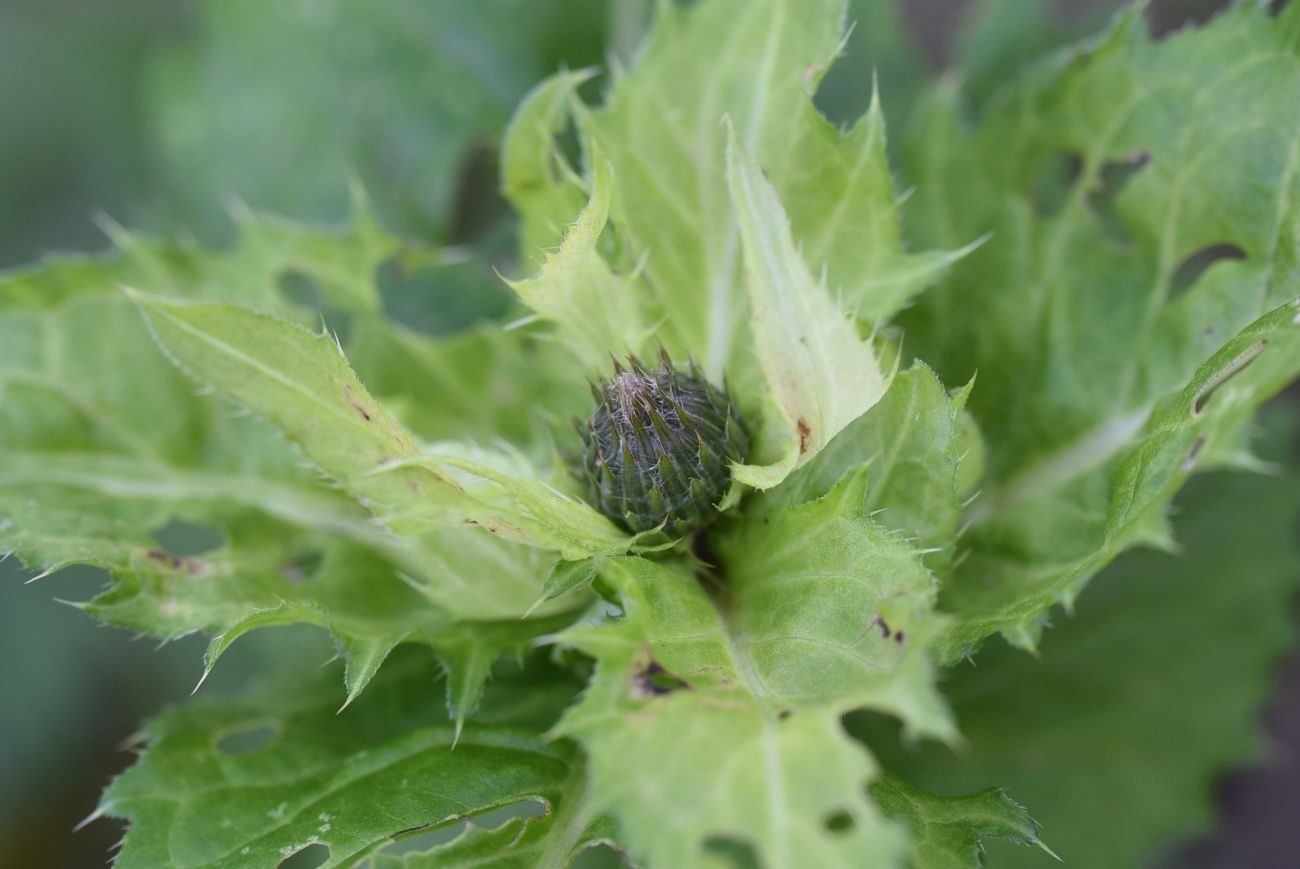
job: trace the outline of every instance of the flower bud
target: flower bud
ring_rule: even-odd
[[[730,463],[746,459],[750,437],[736,407],[726,394],[706,381],[691,362],[686,372],[677,370],[663,351],[658,370],[648,370],[634,357],[629,357],[627,368],[615,360],[613,378],[592,387],[596,403],[586,423],[579,427],[584,443],[582,467],[594,505],[604,514],[633,533],[661,527],[671,537],[680,537],[712,520],[731,483]]]

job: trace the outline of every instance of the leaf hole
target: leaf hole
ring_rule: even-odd
[[[1244,370],[1263,352],[1267,345],[1267,340],[1261,340],[1242,351],[1211,377],[1203,385],[1193,401],[1191,413],[1194,418],[1201,417],[1213,395],[1227,382]]]
[[[1242,261],[1247,258],[1246,251],[1239,246],[1231,243],[1219,243],[1199,249],[1184,259],[1175,271],[1171,279],[1168,297],[1171,301],[1186,293],[1214,263],[1226,260]]]
[[[325,864],[330,858],[330,848],[322,843],[312,843],[295,852],[277,864],[280,869],[314,869]]]
[[[1135,175],[1149,165],[1151,158],[1150,151],[1143,150],[1123,159],[1108,161],[1101,166],[1095,187],[1089,192],[1087,199],[1089,206],[1108,235],[1121,243],[1130,243],[1133,239],[1131,230],[1118,211],[1117,198]]]
[[[758,859],[756,848],[752,844],[733,837],[714,836],[706,839],[703,846],[705,851],[725,861],[735,869],[759,869],[762,865]]]
[[[856,825],[855,821],[851,814],[846,810],[840,810],[831,813],[823,819],[823,825],[827,831],[836,834],[844,834],[853,830]]]
[[[570,865],[570,869],[620,869],[632,866],[624,854],[611,844],[604,842],[600,842],[591,845],[583,849],[574,859]]]
[[[484,319],[494,319],[504,314],[511,302],[507,285],[496,278],[490,264],[480,259],[422,261],[400,254],[387,259],[377,267],[375,278],[384,314],[406,327],[429,336],[443,337],[463,330]]]
[[[386,856],[400,856],[408,853],[423,852],[450,843],[463,835],[469,823],[461,818],[451,823],[439,823],[418,827],[393,834],[394,841],[383,847],[380,852]]]
[[[1186,0],[1154,0],[1148,6],[1146,15],[1151,34],[1155,41],[1161,41],[1169,36],[1187,29],[1205,24],[1226,4],[1204,0],[1193,2]]]
[[[217,750],[228,755],[241,755],[250,754],[263,750],[271,745],[279,735],[279,727],[275,724],[261,724],[250,727],[240,729],[222,736],[216,743]]]
[[[310,551],[299,555],[290,561],[282,565],[280,569],[281,574],[289,581],[296,584],[300,584],[305,582],[315,575],[323,560],[323,554],[318,551]]]
[[[1036,212],[1043,217],[1050,217],[1060,213],[1068,199],[1070,191],[1082,173],[1083,161],[1079,154],[1071,152],[1063,152],[1049,156],[1034,176],[1030,191],[1031,201]]]
[[[173,517],[169,522],[154,532],[152,536],[165,553],[177,559],[186,559],[216,550],[226,545],[226,538],[223,532],[214,526],[202,525]]]
[[[517,818],[528,820],[543,817],[549,813],[549,806],[545,801],[539,798],[530,798],[503,806],[472,816],[470,820],[474,825],[484,829],[494,830]]]
[[[1193,469],[1198,461],[1206,442],[1206,438],[1202,436],[1197,438],[1193,443],[1181,466],[1183,471],[1189,471]]]
[[[663,696],[690,687],[685,681],[665,669],[657,661],[651,660],[635,677],[634,682],[642,694],[646,696]]]
[[[457,178],[456,191],[454,195],[449,240],[454,244],[471,244],[482,240],[510,211],[498,183],[500,175],[498,153],[489,143],[479,143],[464,156]]]
[[[301,308],[312,315],[318,321],[310,323],[313,328],[319,328],[321,322],[342,341],[346,341],[352,317],[346,311],[330,308],[318,282],[306,272],[295,269],[286,269],[279,274],[276,280],[277,287],[282,297],[288,302]]]
[[[323,296],[316,282],[307,273],[294,269],[288,269],[281,272],[276,281],[278,290],[287,302],[304,307],[316,313],[324,310]]]

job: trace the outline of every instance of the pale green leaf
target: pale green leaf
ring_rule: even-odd
[[[546,256],[537,276],[510,283],[520,299],[539,315],[555,324],[556,338],[580,360],[589,372],[608,369],[610,355],[622,357],[642,351],[649,332],[641,317],[638,294],[632,285],[634,277],[615,274],[600,255],[597,245],[608,221],[614,179],[610,167],[597,150],[591,157],[594,164],[591,199],[566,234],[557,252]]]
[[[566,227],[580,211],[586,199],[575,168],[570,166],[557,144],[556,137],[564,131],[578,87],[592,76],[591,70],[556,73],[533,89],[517,109],[506,131],[502,147],[502,187],[521,217],[521,251],[526,262],[539,267],[545,262],[547,253],[559,245]]]
[[[1226,343],[1191,379],[1183,389],[1163,400],[1138,430],[1122,432],[1121,449],[1112,456],[1116,443],[1101,439],[1088,440],[1023,481],[1013,500],[985,513],[977,500],[968,518],[974,527],[958,544],[967,549],[961,571],[944,592],[942,605],[960,616],[944,645],[943,656],[958,657],[989,633],[1001,631],[1016,644],[1032,645],[1040,632],[1046,611],[1060,599],[1071,603],[1082,584],[1125,548],[1142,543],[1165,545],[1169,539],[1165,516],[1169,501],[1198,467],[1213,464],[1216,456],[1237,451],[1242,426],[1260,404],[1291,382],[1300,370],[1300,300],[1273,310]]]
[[[797,456],[795,466],[811,459],[839,432],[878,401],[888,388],[889,377],[881,371],[873,344],[859,335],[856,322],[834,301],[825,286],[815,281],[796,248],[785,213],[771,186],[730,128],[727,179],[739,222],[751,308],[751,325],[756,353],[773,400],[787,428],[778,466],[788,471],[791,455]],[[750,475],[742,465],[734,469],[735,478],[750,485],[770,487],[772,480],[764,475]]]
[[[571,628],[561,638],[597,658],[597,673],[583,700],[566,715],[559,731],[580,738],[591,757],[594,803],[618,816],[634,855],[653,865],[708,866],[709,842],[721,839],[751,845],[764,866],[894,866],[903,842],[882,820],[864,793],[875,767],[868,756],[850,750],[838,725],[840,713],[864,706],[898,714],[914,732],[952,737],[951,723],[933,685],[926,650],[936,625],[929,612],[936,585],[913,548],[861,515],[865,478],[859,472],[825,498],[767,522],[756,518],[719,541],[720,578],[694,576],[680,565],[628,558],[610,560],[600,574],[619,597],[625,616],[611,625]],[[844,814],[852,824],[848,832],[827,829],[828,818]]]
[[[781,511],[829,491],[845,475],[867,465],[867,488],[863,508],[876,522],[907,537],[923,551],[926,564],[943,578],[949,570],[961,512],[957,478],[966,461],[964,454],[969,448],[961,436],[962,409],[971,386],[950,397],[932,371],[919,361],[896,376],[882,400],[850,426],[756,510]]]
[[[367,393],[334,340],[272,316],[226,304],[169,300],[133,292],[132,297],[148,320],[155,338],[179,367],[259,415],[272,421],[322,470],[400,533],[415,534],[450,525],[479,525],[491,533],[522,543],[560,549],[568,559],[624,549],[630,540],[592,508],[533,478],[530,465],[514,456],[473,449],[467,459],[462,450],[435,452],[420,449],[396,419]],[[509,465],[506,474],[492,465]]]
[[[832,269],[832,290],[881,315],[924,284],[923,272],[940,275],[942,257],[913,262],[902,254],[897,225],[897,208],[878,145],[883,139],[883,124],[875,111],[847,136],[840,136],[811,107],[811,93],[839,51],[844,34],[845,3],[840,0],[795,3],[788,0],[714,0],[686,8],[660,3],[651,35],[629,71],[617,70],[608,100],[599,109],[577,111],[581,128],[613,167],[616,184],[612,218],[633,262],[643,262],[650,295],[665,315],[658,335],[672,353],[692,354],[716,381],[726,372],[745,394],[757,383],[757,369],[748,351],[746,292],[741,277],[740,219],[728,195],[724,118],[730,119],[743,146],[768,173],[788,205],[795,239],[816,249],[813,267]],[[878,303],[863,300],[877,291]]]
[[[784,206],[788,212],[803,260],[822,280],[841,305],[865,321],[878,322],[893,316],[921,291],[941,279],[954,261],[974,250],[975,243],[952,252],[934,250],[911,255],[904,250],[900,228],[901,200],[896,196],[886,150],[885,119],[874,89],[869,109],[846,131],[841,131],[820,114],[809,98],[798,105],[794,123],[796,134],[786,166],[775,176]]]

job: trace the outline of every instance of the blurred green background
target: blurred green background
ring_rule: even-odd
[[[0,5],[0,267],[18,267],[52,251],[97,251],[106,248],[105,220],[221,245],[231,236],[225,208],[237,201],[308,220],[337,221],[347,215],[351,187],[363,186],[389,228],[415,238],[465,249],[464,263],[426,279],[381,279],[389,312],[436,334],[503,311],[510,302],[494,271],[511,272],[511,217],[497,193],[495,144],[518,99],[539,79],[561,67],[577,68],[631,55],[652,0],[477,0],[273,0],[4,0]],[[13,558],[0,567],[0,867],[102,867],[121,831],[105,820],[71,832],[93,808],[103,784],[132,759],[118,747],[150,713],[187,697],[201,670],[202,638],[191,637],[164,647],[96,623],[55,599],[85,600],[104,582],[93,570],[76,568],[30,585]],[[878,71],[891,122],[901,114],[921,74],[939,72],[958,57],[974,94],[983,95],[1027,58],[1097,24],[1115,3],[1005,1],[908,3],[904,15],[892,5],[859,1],[852,14],[859,22],[845,58],[826,80],[819,101],[832,117],[845,120],[866,105],[871,70]],[[1221,837],[1175,855],[1173,866],[1228,866],[1234,838],[1268,836],[1258,819],[1268,806],[1300,803],[1297,792],[1268,791],[1300,778],[1293,767],[1236,779],[1225,790],[1229,827]],[[217,693],[239,685],[267,654],[298,654],[324,661],[331,652],[319,635],[273,640],[255,636],[225,659],[203,691]],[[1159,29],[1209,15],[1214,2],[1158,2],[1150,14]],[[1272,727],[1300,731],[1296,668]]]

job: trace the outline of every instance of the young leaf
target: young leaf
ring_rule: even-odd
[[[516,110],[506,131],[502,148],[502,184],[504,192],[521,215],[521,250],[526,262],[539,267],[544,264],[546,252],[559,245],[566,227],[580,211],[587,198],[579,184],[577,170],[569,164],[555,142],[569,119],[577,88],[592,76],[591,70],[556,73],[534,88]]]
[[[783,486],[770,493],[764,504],[755,504],[755,509],[779,512],[826,493],[847,474],[867,465],[867,486],[863,510],[878,523],[905,536],[923,550],[926,564],[942,578],[948,574],[961,513],[958,488],[959,469],[975,459],[963,457],[972,448],[962,431],[963,408],[971,386],[950,397],[930,368],[918,361],[895,377],[881,401],[847,428]]]
[[[597,251],[597,242],[607,223],[613,184],[612,170],[598,151],[590,156],[594,163],[592,196],[577,221],[568,229],[557,253],[546,256],[539,274],[532,278],[511,283],[511,287],[530,308],[556,325],[559,340],[575,354],[589,372],[604,371],[611,355],[621,357],[642,351],[649,331],[643,322],[639,309],[639,296],[632,284],[635,278],[613,273]]]
[[[861,338],[855,322],[834,302],[824,286],[817,283],[801,259],[779,200],[753,159],[743,151],[733,127],[728,126],[727,176],[731,197],[738,216],[751,308],[751,323],[756,353],[774,402],[786,427],[786,443],[781,445],[782,457],[772,467],[752,469],[741,465],[732,470],[737,480],[759,488],[769,488],[779,483],[790,470],[814,457],[832,438],[884,396],[889,378],[881,372],[872,343]]]

